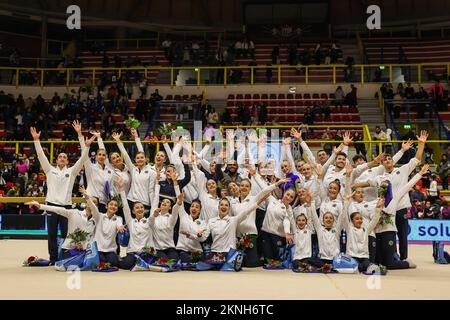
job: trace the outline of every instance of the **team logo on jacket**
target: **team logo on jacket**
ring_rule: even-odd
[[[337,205],[338,204],[333,204],[333,207],[336,207]]]
[[[368,207],[367,203],[366,205],[364,205],[365,208],[369,208]]]
[[[64,174],[66,175],[64,176],[68,178],[69,176],[69,174]]]
[[[391,239],[388,243],[389,246],[393,246],[394,244],[394,243]]]
[[[398,171],[395,173],[398,175],[401,173]]]
[[[142,219],[142,221],[145,225],[147,223],[147,219]]]
[[[307,231],[305,230],[302,232],[305,234],[307,234]]]
[[[146,170],[145,173],[148,174],[148,172],[150,171]]]
[[[201,223],[201,222],[197,220],[196,223],[198,225],[202,224]]]
[[[108,170],[108,174],[111,174],[111,172],[112,171]]]
[[[282,210],[286,209],[285,206],[281,206],[281,209],[284,209]]]

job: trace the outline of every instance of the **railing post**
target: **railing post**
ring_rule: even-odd
[[[44,87],[44,69],[41,69],[40,81],[41,89]]]
[[[66,87],[68,88],[70,84],[70,71],[67,67],[66,72]],[[95,83],[93,83],[92,85],[94,88],[95,84]]]
[[[336,67],[334,64],[333,69],[333,84],[336,84]]]
[[[96,86],[96,80],[95,82],[96,74],[96,70],[97,69],[93,68],[92,79],[92,85],[95,86]]]
[[[278,66],[278,85],[281,85],[281,66]]]
[[[18,154],[19,152],[19,142],[16,142],[16,145],[15,150],[16,148],[15,153]]]
[[[224,67],[224,87],[228,86],[227,85],[227,71],[228,73],[227,67]]]
[[[50,144],[50,164],[53,164],[54,152],[54,144],[52,141]]]
[[[122,70],[120,67],[118,73],[118,78],[121,78]],[[146,72],[145,74],[145,78],[147,78]],[[147,70],[146,68],[145,70]]]
[[[175,68],[171,67],[170,72],[170,78],[171,84],[170,82],[171,88],[173,88],[174,76],[174,69]]]
[[[200,80],[201,82],[200,76],[201,72],[199,71],[201,70],[199,66],[198,68],[197,75],[197,87],[200,87]]]
[[[254,67],[251,67],[251,71],[250,69],[251,73],[251,85],[255,84],[254,83]]]
[[[390,83],[392,83],[393,79],[393,75],[392,64],[390,64],[389,67],[389,75]]]

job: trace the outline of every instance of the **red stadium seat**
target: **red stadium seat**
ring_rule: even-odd
[[[234,100],[235,98],[234,94],[229,94],[227,99],[230,100]]]

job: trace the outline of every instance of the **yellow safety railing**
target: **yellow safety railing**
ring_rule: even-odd
[[[270,68],[277,73],[275,84],[303,84],[307,85],[313,83],[332,83],[334,84],[338,82],[338,72],[344,75],[344,70],[348,66],[341,64],[335,64],[333,65],[311,65],[307,66],[301,65],[278,65],[268,66],[264,65],[252,66],[200,66],[166,67],[154,66],[142,67],[138,66],[127,68],[102,67],[86,68],[65,68],[61,69],[55,68],[11,67],[0,67],[0,73],[5,71],[16,78],[9,84],[17,86],[23,85],[20,80],[21,74],[25,72],[31,72],[35,78],[39,77],[39,85],[44,88],[46,79],[46,75],[57,74],[61,75],[64,79],[58,84],[66,86],[75,85],[80,85],[81,80],[88,79],[94,84],[97,77],[103,73],[121,75],[125,72],[130,71],[138,72],[148,78],[149,71],[165,71],[170,73],[170,81],[167,85],[174,86],[175,75],[178,71],[185,70],[195,71],[197,76],[196,83],[198,87],[205,83],[206,77],[202,77],[202,71],[218,70],[222,70],[224,74],[224,78],[222,83],[212,85],[222,85],[226,86],[230,84],[230,71],[234,69],[248,70],[249,73],[248,78],[240,80],[239,84],[261,84],[266,83],[265,73],[256,74],[258,70],[264,70]],[[422,79],[422,68],[441,66],[445,70],[450,70],[450,62],[443,62],[441,63],[403,64],[388,64],[382,65],[389,70],[389,81],[393,82],[393,69],[407,67],[412,68],[417,68],[417,81],[410,81],[420,83],[425,79]],[[379,68],[381,64],[357,64],[352,66],[354,71],[360,72],[352,77],[352,82],[366,83],[364,76],[370,68]],[[74,77],[74,73],[78,73],[80,77],[80,83],[73,83],[71,79]],[[282,75],[289,70],[297,70],[299,73],[295,75]],[[323,81],[323,75],[313,73],[321,70],[327,70],[326,78]],[[257,74],[265,80],[256,79]],[[303,82],[297,80],[303,76]],[[375,81],[368,81],[374,84]]]

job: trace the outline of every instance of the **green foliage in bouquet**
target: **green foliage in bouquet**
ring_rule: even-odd
[[[132,117],[129,117],[128,119],[124,121],[125,126],[129,129],[134,128],[136,129],[140,127],[141,122],[138,120]]]
[[[74,232],[68,235],[68,237],[71,241],[71,243],[74,243],[83,242],[87,240],[89,236],[89,233],[79,228],[76,228]]]
[[[160,137],[163,135],[169,136],[175,128],[175,126],[170,123],[162,123],[158,129],[156,130],[156,134],[159,138]]]

